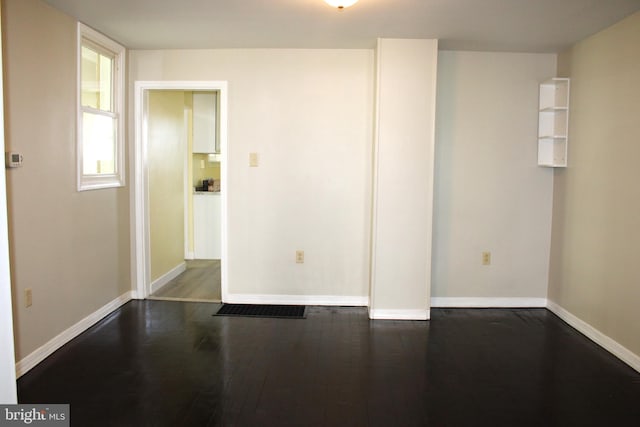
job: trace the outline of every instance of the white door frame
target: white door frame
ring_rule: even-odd
[[[133,153],[133,158],[131,162],[133,191],[131,198],[131,215],[132,221],[131,246],[133,251],[131,259],[132,275],[132,297],[136,299],[145,299],[150,295],[149,216],[148,206],[149,202],[149,196],[147,142],[148,107],[146,101],[148,90],[218,91],[220,97],[219,128],[220,146],[222,158],[221,167],[221,200],[222,204],[221,221],[222,230],[221,267],[221,291],[222,301],[226,301],[227,295],[228,247],[227,238],[228,174],[227,113],[228,85],[226,81],[136,81],[134,93],[134,123],[135,129]]]

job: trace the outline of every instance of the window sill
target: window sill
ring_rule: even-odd
[[[84,182],[78,183],[78,192],[113,188],[125,187],[124,180],[117,179],[107,180],[103,178],[102,179],[90,180],[85,180]]]

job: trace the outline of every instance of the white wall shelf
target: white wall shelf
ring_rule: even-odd
[[[539,118],[538,141],[538,165],[548,167],[567,167],[569,100],[570,82],[569,78],[552,78],[540,84],[539,93]]]

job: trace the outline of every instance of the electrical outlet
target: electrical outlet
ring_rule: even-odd
[[[249,166],[252,167],[257,167],[259,166],[259,162],[258,153],[252,152],[253,153],[249,153]]]
[[[33,289],[29,288],[25,290],[25,306],[28,307],[32,306],[33,301],[32,298],[32,290]]]
[[[304,251],[302,250],[297,250],[296,253],[296,263],[304,263]]]
[[[491,252],[485,251],[486,252],[482,252],[482,265],[491,265]]]

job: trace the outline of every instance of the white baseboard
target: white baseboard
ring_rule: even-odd
[[[482,297],[478,298],[474,297],[431,297],[431,307],[434,308],[543,308],[547,307],[547,298],[486,298]]]
[[[57,350],[118,308],[132,299],[130,291],[113,300],[78,322],[55,337],[16,363],[16,373],[17,377],[22,376]]]
[[[307,305],[330,306],[368,306],[369,300],[368,296],[343,296],[321,295],[271,295],[249,294],[228,294],[224,301],[225,303],[246,304],[266,304],[289,305]]]
[[[635,370],[640,372],[640,357],[619,343],[579,318],[553,301],[548,301],[547,308],[568,324],[627,364]]]
[[[156,292],[186,270],[186,262],[183,262],[178,265],[157,279],[152,282],[150,287],[152,294]]]
[[[375,309],[369,308],[369,318],[373,320],[430,320],[430,310],[408,309],[407,310],[401,309],[394,310],[392,309],[389,310],[385,309]]]
[[[187,252],[185,258],[187,260],[194,260],[195,258],[194,252]]]

